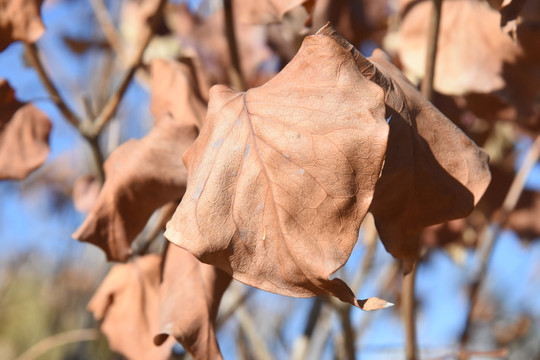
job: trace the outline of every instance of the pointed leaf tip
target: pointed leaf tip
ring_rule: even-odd
[[[395,305],[392,303],[376,297],[370,297],[370,298],[362,300],[357,300],[358,304],[357,306],[361,309],[365,311],[371,311],[378,310],[391,307]]]

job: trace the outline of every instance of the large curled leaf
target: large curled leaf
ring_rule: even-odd
[[[387,302],[358,301],[347,285],[340,279],[329,280],[330,276],[346,262],[357,239],[359,227],[370,205],[383,162],[388,134],[382,89],[362,75],[350,51],[330,36],[309,36],[304,42],[296,57],[275,77],[263,86],[241,93],[222,86],[211,88],[209,109],[206,122],[197,140],[184,156],[189,175],[188,189],[172,220],[167,225],[166,237],[205,262],[219,266],[243,282],[271,292],[298,297],[330,294],[366,310],[386,306]]]
[[[2,51],[11,43],[17,41],[34,42],[44,33],[45,29],[40,16],[40,8],[43,0],[0,0],[0,51]]]
[[[89,303],[88,309],[101,324],[100,328],[108,338],[111,349],[125,356],[131,360],[161,359],[165,360],[169,358],[174,341],[168,341],[166,345],[159,347],[155,346],[152,340],[152,336],[158,330],[158,320],[159,304],[158,291],[160,280],[161,258],[157,255],[151,254],[140,258],[136,258],[133,262],[117,265],[113,267]]]
[[[140,140],[130,140],[115,150],[105,164],[106,181],[94,207],[84,222],[72,236],[77,239],[95,244],[104,250],[109,260],[125,261],[131,253],[130,245],[137,235],[144,227],[152,213],[161,206],[175,199],[180,199],[185,191],[187,179],[187,172],[181,160],[184,150],[192,144],[198,133],[198,125],[204,115],[205,106],[197,96],[192,93],[193,79],[184,65],[159,61],[153,65],[153,92],[161,96],[153,99],[152,111],[157,115],[161,114],[150,133]],[[168,113],[172,113],[176,117],[171,117]]]
[[[181,343],[187,351],[191,353],[195,359],[222,359],[214,329],[214,324],[222,296],[231,281],[231,277],[220,269],[216,267],[202,263],[188,252],[174,245],[170,245],[166,253],[162,284],[160,288],[160,313],[159,330],[153,341],[158,345],[162,344],[171,336]]]
[[[51,124],[47,116],[42,112],[31,104],[24,104],[15,100],[14,92],[6,80],[0,78],[0,180],[9,179],[21,180],[44,163],[49,152],[49,146],[48,141],[51,128]]]
[[[371,58],[367,59],[330,28],[325,28],[320,32],[330,35],[350,47],[363,74],[385,91],[386,115],[390,126],[390,130],[384,168],[376,187],[375,194],[370,210],[374,216],[378,231],[385,248],[394,256],[404,260],[407,268],[416,260],[419,250],[419,233],[424,227],[468,215],[481,198],[490,182],[491,177],[488,165],[488,156],[456,126],[423,97],[396,67],[392,65],[385,54],[377,49]]]

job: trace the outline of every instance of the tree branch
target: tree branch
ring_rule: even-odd
[[[414,295],[416,272],[417,263],[414,263],[412,271],[404,276],[403,280],[402,295],[402,314],[406,335],[406,346],[405,350],[406,354],[406,360],[417,360],[417,354],[416,324],[415,313],[415,299]]]
[[[89,0],[97,20],[97,21],[103,32],[107,41],[111,48],[118,57],[123,67],[128,68],[130,64],[127,56],[126,55],[125,47],[117,29],[116,28],[112,20],[109,12],[103,0]],[[137,80],[145,87],[149,87],[149,77],[147,73],[139,68],[135,75]]]
[[[108,43],[124,64],[128,64],[128,60],[125,55],[124,46],[121,38],[113,22],[106,6],[103,0],[90,0],[90,3],[99,25],[103,32]]]
[[[501,207],[501,211],[493,217],[490,227],[483,232],[483,248],[480,255],[480,268],[477,277],[472,283],[470,293],[471,303],[464,330],[461,339],[461,353],[465,353],[465,349],[468,341],[472,319],[472,310],[478,303],[480,290],[486,277],[488,267],[494,247],[496,241],[507,222],[511,213],[514,209],[524,188],[527,179],[534,166],[538,161],[540,157],[540,134],[535,140],[528,152],[509,189]]]
[[[428,41],[426,53],[426,57],[424,77],[421,86],[422,93],[428,100],[432,101],[433,97],[433,89],[435,70],[438,40],[442,7],[442,0],[432,0],[432,11],[430,17],[430,21],[428,33]]]
[[[146,27],[143,39],[130,65],[124,75],[116,92],[111,97],[98,116],[92,124],[85,125],[89,128],[88,134],[92,137],[97,137],[107,123],[114,115],[137,69],[142,63],[143,55],[151,40],[154,34],[154,29],[156,25],[156,19],[158,14],[163,10],[166,0],[160,0],[155,14],[152,15],[147,27]]]
[[[245,86],[246,86],[242,73],[240,56],[239,55],[237,42],[235,34],[235,29],[233,11],[233,7],[232,0],[224,0],[223,5],[224,3],[225,30],[228,43],[229,51],[232,67],[230,70],[231,82],[231,86],[237,90],[244,91],[246,90]]]
[[[59,93],[56,87],[52,81],[41,60],[39,55],[39,51],[37,47],[34,43],[25,43],[25,49],[31,64],[37,72],[40,79],[46,90],[49,94],[51,99],[55,104],[68,122],[76,129],[80,131],[79,126],[81,121],[75,113],[71,111]]]
[[[66,103],[60,95],[56,87],[52,81],[41,60],[39,55],[39,51],[37,47],[34,43],[25,43],[25,48],[31,64],[36,70],[41,81],[51,98],[66,120],[85,138],[86,138],[91,149],[92,155],[95,161],[99,179],[103,182],[104,177],[103,166],[103,155],[101,154],[97,140],[89,137],[84,125],[87,121],[81,121],[77,115],[69,109]]]

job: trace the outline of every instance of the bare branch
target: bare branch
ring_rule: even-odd
[[[232,0],[224,0],[224,8],[225,24],[226,38],[227,36],[229,50],[232,67],[230,70],[231,86],[237,90],[241,90],[242,91],[246,90],[245,86],[246,86],[242,73],[240,56],[239,55],[237,42],[235,34],[235,30],[233,12],[234,11],[233,7]]]
[[[438,41],[442,6],[442,0],[432,0],[432,9],[428,33],[428,42],[426,54],[426,58],[424,76],[421,86],[422,93],[428,100],[432,101],[433,97],[433,88]]]
[[[66,103],[60,95],[56,87],[52,81],[41,60],[39,55],[39,51],[37,47],[34,43],[24,43],[31,65],[35,68],[41,81],[52,100],[69,123],[79,131],[80,120],[76,114],[70,110]]]
[[[113,50],[124,64],[128,64],[128,60],[125,55],[124,46],[121,38],[113,22],[105,4],[102,0],[89,0],[97,20],[104,34],[107,41]]]
[[[100,133],[105,125],[114,115],[136,71],[142,63],[143,55],[151,40],[154,34],[155,20],[159,12],[162,12],[166,0],[160,0],[156,13],[150,18],[152,19],[148,24],[144,31],[143,39],[130,65],[124,74],[117,91],[113,94],[96,119],[90,126],[89,135],[96,138]]]
[[[406,346],[405,351],[407,360],[417,360],[417,354],[416,324],[415,311],[415,300],[414,295],[416,272],[417,263],[415,263],[411,272],[405,275],[403,279],[402,296],[402,314],[406,335]]]
[[[101,28],[109,45],[116,54],[124,68],[128,68],[130,65],[129,59],[126,55],[126,50],[121,37],[113,22],[109,12],[103,0],[89,0],[99,25]],[[138,82],[147,88],[149,85],[149,77],[147,72],[143,71],[139,68],[136,73],[135,76]]]
[[[479,298],[479,293],[486,276],[487,270],[496,240],[505,226],[511,213],[514,209],[524,188],[527,179],[534,166],[538,161],[540,157],[540,136],[538,136],[529,150],[509,189],[501,207],[501,211],[494,216],[490,226],[483,231],[482,235],[482,239],[483,248],[480,255],[480,268],[477,276],[471,287],[470,293],[471,303],[465,327],[461,339],[461,353],[465,353],[465,349],[468,341],[471,323],[472,323],[472,310],[478,302]],[[462,355],[461,359],[465,359]]]
[[[250,314],[242,303],[239,303],[236,313],[240,326],[243,332],[251,344],[253,350],[255,354],[255,358],[259,360],[272,360],[273,357],[268,350],[257,329]],[[235,291],[236,288],[232,285],[231,290]]]

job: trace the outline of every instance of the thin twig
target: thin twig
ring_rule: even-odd
[[[156,13],[152,17],[144,31],[144,36],[138,49],[130,65],[124,75],[116,92],[111,97],[91,126],[91,130],[89,132],[90,136],[97,137],[100,133],[105,125],[114,115],[136,71],[142,63],[144,53],[150,42],[154,34],[154,30],[156,23],[157,14],[162,11],[166,0],[160,0]]]
[[[91,139],[87,139],[91,149],[92,155],[96,164],[97,178],[99,180],[100,184],[103,184],[105,180],[104,166],[104,158],[102,153],[99,147],[98,139],[96,138],[89,138]]]
[[[415,299],[414,294],[417,263],[414,263],[412,271],[404,276],[402,290],[402,314],[406,335],[406,346],[405,351],[407,360],[417,360],[416,324],[415,313]]]
[[[320,316],[322,308],[322,300],[318,297],[314,299],[309,312],[307,323],[304,330],[303,335],[295,339],[291,352],[290,360],[301,360],[305,359],[308,349],[309,341],[312,337]]]
[[[137,243],[138,245],[134,251],[132,256],[139,256],[147,254],[152,244],[158,236],[164,229],[168,221],[172,216],[179,202],[173,201],[164,205],[159,209],[157,210],[158,214],[149,221],[140,235],[143,239],[138,239],[133,243]]]
[[[435,70],[438,40],[442,7],[442,0],[431,0],[432,4],[432,11],[430,17],[430,22],[428,32],[428,41],[426,54],[425,73],[421,87],[422,94],[430,101],[433,99],[433,89]]]
[[[148,29],[145,34],[143,41],[137,52],[133,62],[132,63],[124,74],[117,91],[111,96],[101,112],[91,126],[90,135],[96,138],[109,120],[113,117],[134,75],[137,68],[141,65],[142,61],[143,55],[153,35],[153,30]]]
[[[124,64],[128,64],[128,60],[125,55],[124,44],[123,46],[122,40],[114,24],[107,8],[103,0],[90,0],[90,3],[99,25],[103,32],[107,41],[113,50]]]
[[[364,220],[364,241],[367,247],[366,251],[361,262],[362,265],[355,274],[350,288],[356,293],[363,285],[372,266],[377,243],[377,233],[374,222],[373,217],[369,214]],[[350,323],[350,318],[351,306],[336,299],[331,299],[329,302],[336,311],[340,317],[342,324],[343,337],[345,342],[344,345],[349,358],[354,358],[355,348],[356,333]],[[311,331],[309,342],[305,345],[305,349],[301,352],[298,350],[295,359],[304,359],[307,355],[317,353],[314,349],[319,348],[321,342],[326,343],[331,335],[332,321],[317,321],[315,324],[315,329]],[[311,334],[318,334],[319,336],[311,336]],[[320,310],[318,315],[323,314]]]
[[[246,90],[245,85],[246,87],[245,81],[242,74],[240,57],[239,55],[237,42],[235,34],[235,29],[233,11],[233,4],[232,0],[223,0],[224,9],[225,25],[225,30],[228,43],[229,50],[232,68],[230,71],[231,82],[231,86],[237,90],[241,90],[242,91]]]
[[[366,244],[367,248],[362,261],[362,266],[356,273],[351,284],[351,288],[355,293],[362,287],[373,264],[377,243],[377,233],[373,217],[370,213],[364,221],[364,243]],[[338,314],[341,320],[342,325],[345,355],[345,359],[354,360],[356,351],[355,347],[356,333],[355,329],[352,327],[350,318],[351,316],[351,306],[343,303],[340,303],[336,308]]]
[[[538,136],[527,153],[524,160],[513,181],[502,204],[500,212],[494,216],[490,226],[483,232],[483,250],[480,256],[480,268],[477,276],[471,286],[470,293],[471,303],[464,330],[461,339],[461,349],[463,353],[467,344],[472,320],[472,309],[476,307],[479,299],[479,293],[486,276],[487,270],[496,241],[507,222],[511,213],[515,208],[523,190],[527,179],[534,166],[538,161],[540,157],[540,136]]]
[[[93,341],[99,339],[101,333],[96,329],[78,329],[68,331],[45,338],[30,348],[18,357],[16,360],[33,360],[39,358],[39,357],[52,349],[66,344],[84,341]]]
[[[56,87],[52,81],[41,60],[39,55],[39,51],[37,47],[34,43],[24,43],[31,65],[35,68],[42,83],[49,94],[51,99],[55,104],[66,119],[72,126],[79,130],[80,119],[78,117],[74,112],[70,110],[66,103],[60,95]]]
[[[89,0],[97,20],[97,21],[103,32],[107,41],[111,48],[118,57],[122,65],[126,68],[130,65],[129,60],[126,54],[126,50],[121,37],[113,22],[110,14],[103,0]],[[140,68],[138,68],[135,75],[138,82],[145,87],[149,86],[149,78],[148,73]]]
[[[31,65],[35,68],[42,83],[49,94],[52,100],[65,118],[83,137],[87,139],[92,151],[92,156],[94,157],[96,164],[98,178],[103,182],[104,177],[103,168],[103,157],[100,151],[96,139],[89,138],[88,133],[83,125],[89,120],[83,121],[73,112],[69,108],[64,100],[60,95],[56,87],[52,81],[41,60],[39,55],[39,51],[37,47],[34,43],[25,43],[26,52],[29,57]]]
[[[240,304],[236,311],[237,319],[238,317],[239,324],[242,330],[252,346],[252,350],[254,351],[255,357],[258,360],[272,360],[273,357],[268,350],[253,321],[251,316],[243,304]]]
[[[414,294],[415,290],[416,267],[415,263],[411,272],[405,275],[403,279],[402,296],[402,313],[406,336],[406,342],[405,351],[407,360],[417,360],[417,340],[416,333],[415,300]],[[426,52],[425,67],[425,72],[421,87],[422,94],[429,100],[433,100],[433,92],[436,61],[440,24],[443,0],[431,0],[432,4],[432,9],[430,17],[430,22],[428,30],[428,40]]]

